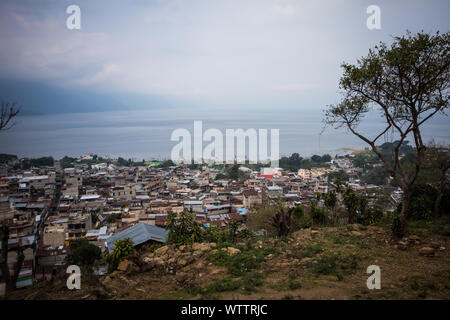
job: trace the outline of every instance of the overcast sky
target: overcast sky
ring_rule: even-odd
[[[47,0],[35,1],[1,0],[0,5],[0,78],[40,84],[75,92],[78,96],[88,91],[111,97],[122,97],[122,103],[131,104],[137,96],[141,104],[153,107],[155,97],[162,97],[157,107],[164,107],[164,101],[176,101],[181,105],[214,108],[229,107],[250,109],[261,107],[273,108],[282,107],[302,109],[336,102],[341,62],[354,62],[380,41],[390,42],[390,35],[402,35],[407,31],[446,32],[450,30],[450,0],[416,1],[412,0],[364,1],[359,0],[311,1],[289,0],[209,0],[75,1]],[[67,30],[66,25],[66,7],[75,3],[81,7],[81,30]],[[381,30],[370,30],[366,27],[367,7],[374,4],[381,8]],[[29,85],[21,90],[31,90]]]

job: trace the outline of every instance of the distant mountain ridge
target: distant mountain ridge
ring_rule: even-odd
[[[96,92],[89,90],[84,90],[80,88],[74,89],[65,88],[41,82],[24,80],[16,80],[0,79],[0,101],[17,102],[21,108],[21,115],[32,115],[74,113],[97,112],[128,110],[170,108],[174,106],[173,101],[169,101],[166,97],[138,94],[133,94],[117,93],[111,94]]]

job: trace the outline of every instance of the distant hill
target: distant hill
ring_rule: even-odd
[[[163,97],[147,95],[116,93],[112,94],[102,93],[81,89],[70,89],[40,82],[17,80],[0,79],[0,101],[17,102],[21,107],[21,115],[27,115],[73,113],[98,112],[110,111],[167,108],[173,104]]]
[[[18,160],[18,157],[16,155],[4,154],[0,154],[0,164],[6,164],[10,162],[10,161],[14,161]]]

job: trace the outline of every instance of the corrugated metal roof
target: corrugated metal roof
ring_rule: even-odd
[[[152,240],[164,243],[167,241],[168,231],[162,228],[146,224],[146,223],[141,222],[110,237],[107,242],[107,246],[109,251],[113,249],[116,241],[125,239],[130,238],[133,242],[135,246],[143,243],[147,241]]]

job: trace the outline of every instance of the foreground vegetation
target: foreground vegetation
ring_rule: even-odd
[[[82,276],[82,290],[69,291],[65,285],[67,275],[63,273],[50,282],[37,283],[33,287],[13,292],[9,299],[303,299],[448,299],[450,295],[450,273],[449,234],[436,226],[450,226],[448,218],[437,221],[409,223],[409,230],[414,233],[407,239],[398,240],[392,237],[389,224],[381,222],[376,225],[365,226],[360,224],[353,224],[345,226],[301,229],[286,237],[259,237],[231,243],[196,243],[178,246],[174,245],[139,248],[120,263],[117,270],[104,277]],[[368,265],[379,265],[381,269],[381,290],[369,290],[366,285]],[[423,253],[423,247],[432,248],[432,253]]]

